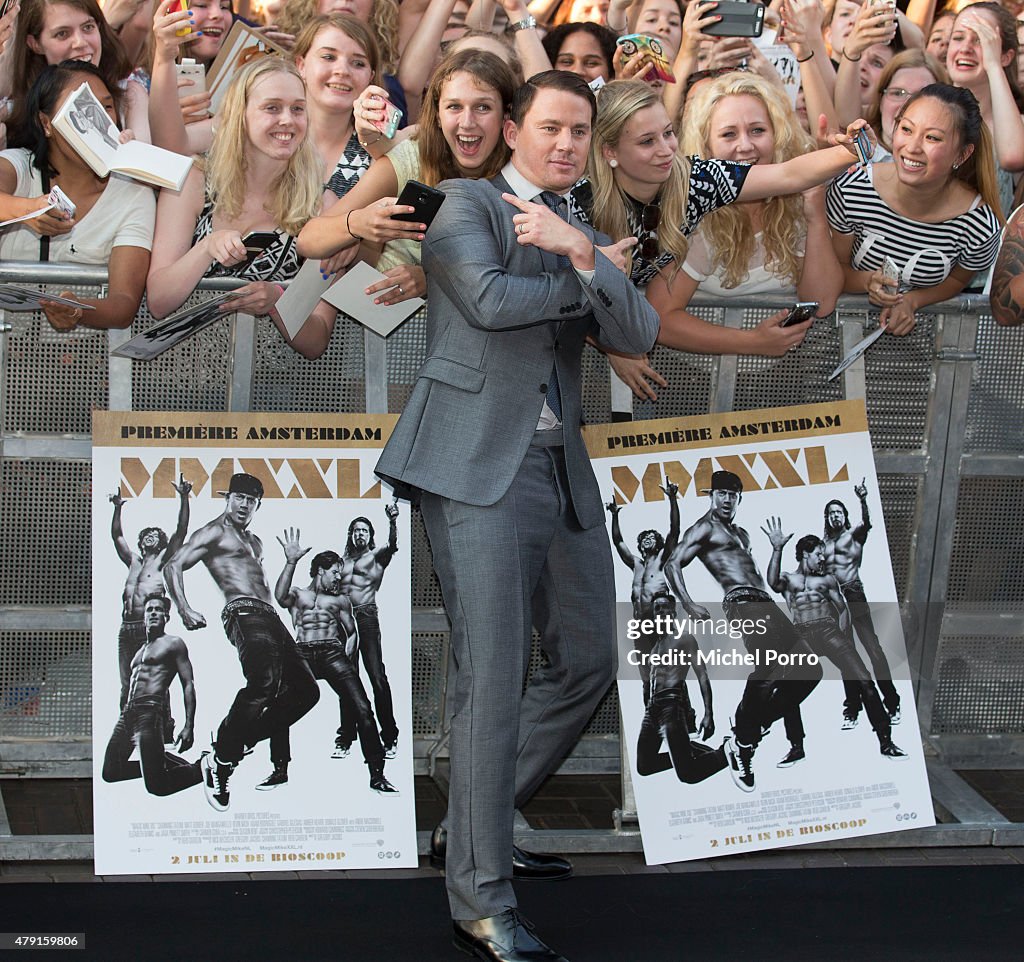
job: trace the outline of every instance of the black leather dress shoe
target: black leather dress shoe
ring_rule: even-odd
[[[541,853],[531,853],[523,850],[517,846],[513,846],[513,878],[517,880],[558,880],[571,877],[573,871],[572,864],[567,860],[559,856]],[[440,869],[445,869],[447,832],[443,825],[437,825],[434,830],[431,837],[429,859],[431,866]]]
[[[490,962],[569,962],[563,956],[555,952],[536,936],[533,925],[520,915],[516,909],[510,908],[499,915],[479,920],[457,920],[453,922],[453,944],[462,952]]]

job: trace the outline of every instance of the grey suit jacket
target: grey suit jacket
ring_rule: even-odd
[[[517,243],[512,217],[518,210],[500,197],[509,187],[500,176],[493,180],[453,180],[440,185],[447,196],[424,241],[422,262],[428,279],[428,353],[408,402],[375,470],[404,494],[419,489],[473,505],[492,505],[506,493],[525,455],[541,413],[553,364],[557,367],[562,406],[565,456],[574,508],[583,528],[604,524],[603,506],[581,435],[581,358],[585,337],[592,333],[606,346],[625,352],[641,353],[652,347],[659,328],[658,315],[622,272],[598,251],[593,283],[586,287],[571,268],[557,270],[553,256]],[[610,241],[580,222],[573,224],[605,246]]]

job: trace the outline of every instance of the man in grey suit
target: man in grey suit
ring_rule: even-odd
[[[651,348],[659,318],[620,268],[629,238],[614,244],[568,216],[563,198],[584,171],[595,113],[595,98],[581,77],[553,70],[533,78],[517,91],[504,131],[513,159],[493,181],[450,180],[441,185],[447,196],[422,247],[428,281],[428,353],[408,403],[377,466],[377,473],[420,502],[451,627],[455,670],[448,694],[451,716],[451,760],[446,869],[456,948],[480,958],[510,962],[562,958],[541,942],[517,912],[513,884],[513,815],[569,751],[613,678],[615,666],[613,570],[601,498],[581,435],[581,355],[588,333],[613,349],[637,353]],[[534,623],[549,661],[521,694]]]

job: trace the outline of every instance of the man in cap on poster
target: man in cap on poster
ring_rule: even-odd
[[[657,315],[621,269],[628,238],[614,245],[570,216],[564,198],[584,172],[596,110],[594,95],[583,79],[569,72],[545,71],[517,88],[503,132],[513,158],[493,179],[445,181],[446,198],[423,243],[423,264],[428,280],[428,357],[375,470],[407,496],[421,496],[422,512],[448,616],[454,665],[447,689],[451,768],[447,836],[435,834],[434,854],[446,853],[446,880],[457,948],[496,962],[561,961],[517,911],[512,876],[563,877],[572,871],[567,861],[525,853],[513,846],[513,815],[570,750],[614,677],[615,665],[614,572],[600,493],[582,437],[581,358],[588,334],[615,350],[648,351],[659,329]],[[523,686],[531,644],[531,621],[538,629],[549,662]]]
[[[735,712],[733,738],[726,737],[724,746],[733,780],[742,791],[751,792],[756,787],[752,761],[763,734],[774,721],[784,717],[791,750],[779,765],[783,767],[803,757],[803,732],[797,708],[817,684],[823,674],[819,664],[780,665],[766,663],[769,650],[782,654],[811,655],[789,620],[773,600],[753,558],[748,532],[734,521],[742,496],[742,481],[734,472],[720,470],[713,472],[710,489],[702,491],[710,496],[711,509],[684,533],[675,552],[665,567],[669,581],[685,610],[696,620],[710,618],[709,610],[693,601],[685,586],[682,570],[697,557],[724,590],[723,609],[727,619],[754,626],[743,634],[747,653],[758,653],[759,663],[747,678],[745,690]]]
[[[217,731],[212,755],[204,757],[204,786],[210,806],[225,812],[230,804],[229,779],[248,748],[301,718],[317,703],[320,689],[272,604],[272,597],[262,565],[263,549],[261,540],[248,529],[265,491],[259,479],[244,472],[232,475],[228,490],[217,492],[226,498],[223,514],[197,530],[165,569],[167,588],[187,629],[194,630],[207,626],[204,615],[190,607],[184,593],[183,573],[202,561],[226,600],[221,619],[228,638],[234,646],[247,684],[239,692]]]

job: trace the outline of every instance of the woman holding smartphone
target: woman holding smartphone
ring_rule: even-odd
[[[908,99],[897,116],[892,137],[893,162],[842,174],[828,189],[827,206],[836,254],[845,271],[844,291],[867,294],[872,303],[882,307],[881,322],[891,334],[904,335],[914,330],[916,309],[957,296],[978,272],[987,269],[996,257],[1001,221],[991,142],[977,101],[969,90],[933,83]],[[899,277],[887,278],[883,269],[887,257],[895,263]]]
[[[300,264],[294,236],[319,207],[322,189],[321,166],[308,135],[304,82],[293,64],[278,57],[264,57],[246,64],[234,75],[218,114],[218,125],[210,152],[193,166],[180,193],[162,191],[158,204],[154,253],[147,283],[148,304],[153,315],[162,318],[180,306],[204,276],[237,276],[250,282],[238,289],[239,297],[221,309],[269,316],[292,347],[306,357],[316,358],[325,350],[334,326],[335,310],[321,300],[295,338],[290,340],[274,308],[284,289],[276,281],[293,278]],[[246,250],[245,237],[255,234],[270,235],[272,241],[253,256]]]
[[[359,244],[386,244],[377,266],[387,277],[367,290],[379,295],[378,303],[392,304],[426,293],[425,279],[419,266],[420,246],[427,225],[421,222],[395,219],[396,214],[415,214],[415,207],[396,204],[397,196],[409,181],[415,180],[432,187],[446,179],[461,177],[492,177],[502,169],[510,154],[501,132],[516,84],[510,68],[493,53],[471,49],[448,56],[436,70],[425,97],[417,136],[403,142],[373,164],[357,185],[326,213],[309,221],[299,236],[299,251],[303,256],[326,258]]]

